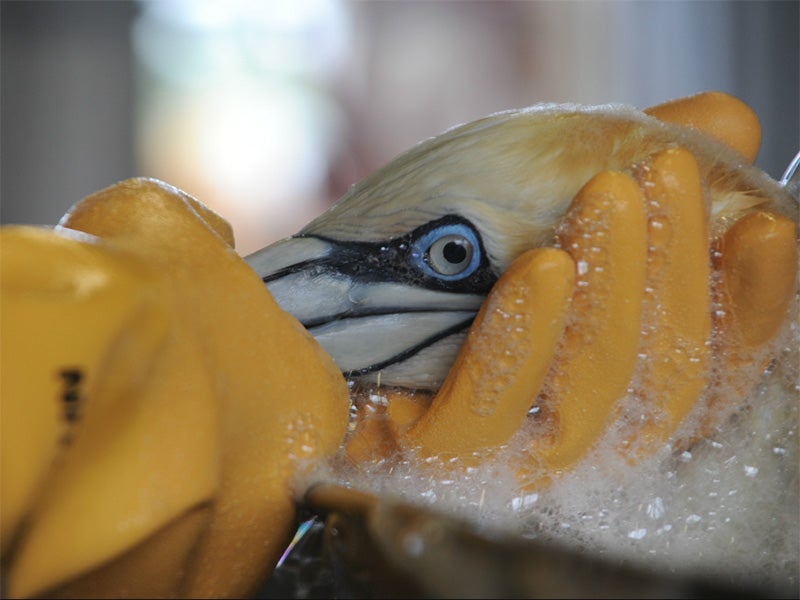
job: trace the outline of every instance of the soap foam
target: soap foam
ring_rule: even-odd
[[[479,530],[555,542],[587,553],[686,576],[697,575],[733,583],[797,589],[800,554],[800,453],[798,449],[798,402],[800,359],[800,325],[791,321],[781,339],[769,350],[778,357],[764,373],[760,384],[744,399],[735,379],[718,378],[708,393],[739,399],[736,409],[706,437],[685,446],[667,446],[634,465],[619,451],[621,438],[632,424],[623,422],[578,465],[537,492],[522,492],[513,466],[530,458],[522,448],[534,431],[523,431],[502,451],[463,466],[458,459],[420,458],[412,453],[358,465],[339,463],[327,473],[316,472],[311,476],[427,507],[466,520]],[[676,439],[692,439],[709,410],[702,402],[686,420]],[[381,395],[373,393],[370,400],[380,403]]]

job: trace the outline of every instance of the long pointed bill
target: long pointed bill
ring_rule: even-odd
[[[329,353],[346,376],[358,376],[392,385],[420,388],[437,388],[444,379],[484,298],[481,293],[443,291],[426,286],[389,256],[378,256],[363,244],[331,241],[313,237],[296,237],[279,242],[245,258],[260,275],[278,303],[301,322]]]

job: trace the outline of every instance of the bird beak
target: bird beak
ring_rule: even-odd
[[[437,388],[445,377],[485,296],[482,292],[435,290],[405,270],[396,267],[397,261],[383,255],[393,250],[386,246],[356,242],[343,242],[308,236],[288,238],[246,257],[246,261],[261,277],[280,306],[299,320],[333,358],[344,375],[391,385],[419,388]]]

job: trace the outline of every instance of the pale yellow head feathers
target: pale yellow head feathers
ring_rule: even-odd
[[[339,240],[379,241],[398,237],[424,223],[447,214],[457,214],[471,220],[480,231],[491,261],[500,272],[523,250],[549,242],[572,197],[593,176],[603,170],[617,170],[630,173],[645,167],[651,155],[669,146],[684,145],[696,155],[707,189],[707,199],[717,228],[726,228],[728,222],[753,206],[769,202],[771,211],[786,212],[796,208],[778,184],[754,167],[739,153],[695,129],[665,122],[626,106],[541,105],[530,108],[503,112],[457,127],[419,144],[352,188],[335,207],[308,225],[301,233],[319,235]]]

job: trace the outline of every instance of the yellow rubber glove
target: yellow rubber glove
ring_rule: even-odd
[[[160,182],[135,178],[110,187],[78,203],[55,230],[9,226],[0,233],[2,259],[2,536],[4,589],[9,598],[48,595],[80,597],[239,597],[251,595],[279,558],[293,532],[295,512],[293,477],[308,464],[336,452],[344,436],[350,407],[346,384],[331,360],[297,321],[276,305],[256,274],[237,256],[228,224],[192,198]]]
[[[796,288],[797,226],[790,217],[755,210],[722,233],[711,231],[703,178],[692,153],[678,146],[655,154],[644,164],[631,165],[630,172],[600,172],[577,193],[559,229],[556,248],[533,250],[519,257],[497,283],[483,307],[448,378],[435,397],[417,396],[398,390],[387,390],[388,406],[361,407],[360,422],[346,448],[352,462],[384,458],[399,450],[414,449],[424,456],[459,457],[467,465],[507,444],[528,419],[534,419],[536,435],[528,444],[528,463],[519,465],[520,481],[528,489],[535,489],[574,466],[626,415],[622,400],[630,394],[637,400],[638,424],[625,430],[619,448],[634,460],[648,455],[672,439],[685,417],[703,401],[736,409],[736,398],[705,398],[711,380],[721,371],[734,374],[744,394],[754,386],[764,365],[753,358],[755,350],[765,349],[781,329]],[[710,92],[647,110],[659,119],[693,127],[723,141],[752,162],[760,145],[760,128],[753,112],[736,98]],[[713,428],[725,411],[713,410],[701,435]],[[737,372],[746,365],[750,375],[744,378]]]

